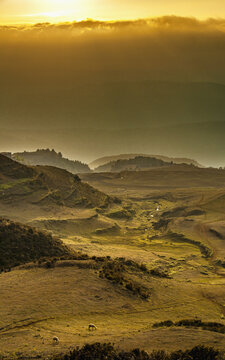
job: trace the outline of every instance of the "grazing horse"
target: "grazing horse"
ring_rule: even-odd
[[[89,331],[93,330],[91,331],[96,330],[97,330],[97,327],[93,324],[89,324],[88,329]]]
[[[53,343],[55,344],[59,344],[59,338],[56,336],[54,336],[53,339]]]

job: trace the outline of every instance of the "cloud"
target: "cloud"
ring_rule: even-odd
[[[25,31],[29,33],[38,31],[40,32],[45,31],[51,33],[55,30],[66,31],[73,34],[76,30],[79,35],[81,29],[86,31],[95,30],[100,31],[119,30],[123,29],[125,31],[136,30],[134,31],[142,30],[142,31],[146,30],[150,31],[157,30],[164,30],[168,31],[175,30],[179,32],[184,31],[218,31],[225,32],[225,19],[213,19],[213,18],[202,21],[195,18],[180,17],[174,16],[163,16],[154,18],[125,21],[98,21],[90,19],[82,21],[67,22],[54,24],[55,23],[39,23],[32,25],[4,26],[0,26],[0,31],[3,32],[7,31],[12,33],[16,31],[17,32]]]
[[[90,20],[54,24],[48,23],[39,23],[29,26],[0,26],[0,50],[2,54],[0,62],[0,72],[3,71],[3,76],[8,73],[11,78],[13,73],[16,78],[31,71],[34,79],[39,78],[45,73],[44,82],[54,82],[57,77],[63,83],[68,79],[73,79],[77,81],[92,79],[109,81],[113,79],[131,81],[135,80],[184,81],[205,81],[225,83],[224,63],[225,59],[225,19],[209,19],[201,22],[197,19],[172,16],[166,16],[158,18],[142,19],[131,21],[119,21],[109,22]]]
[[[40,23],[29,26],[0,26],[0,49],[1,55],[0,68],[3,78],[7,76],[13,80],[24,76],[29,81],[26,74],[31,73],[34,81],[45,75],[43,82],[54,82],[59,78],[63,85],[66,79],[73,80],[89,79],[109,81],[113,79],[134,80],[187,81],[205,81],[225,83],[224,63],[225,59],[225,19],[209,19],[201,22],[197,19],[172,16],[165,16],[160,18],[143,19],[132,21],[122,21],[108,22],[91,20],[55,24],[47,23]]]
[[[89,20],[78,22],[71,22],[55,24],[41,23],[30,26],[0,26],[0,97],[1,119],[16,118],[20,117],[24,123],[28,123],[30,118],[56,118],[65,117],[70,119],[77,114],[79,109],[79,119],[89,119],[86,123],[91,124],[91,110],[99,109],[94,113],[106,122],[104,115],[108,108],[119,113],[118,107],[126,109],[130,102],[123,99],[123,86],[110,95],[110,86],[106,94],[102,84],[113,82],[123,83],[168,82],[205,82],[225,84],[225,73],[224,69],[225,55],[225,19],[210,19],[203,21],[193,18],[186,18],[171,16],[165,16],[158,18],[109,22]],[[135,90],[139,99],[139,109],[144,109],[144,104],[148,100],[142,86],[142,90]],[[160,99],[154,97],[154,109],[160,103]],[[121,94],[121,100],[115,99],[115,94]],[[130,91],[128,85],[126,92]],[[166,97],[170,96],[170,91]]]

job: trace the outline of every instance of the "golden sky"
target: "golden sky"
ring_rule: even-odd
[[[0,24],[7,24],[31,23],[42,22],[53,22],[79,20],[90,18],[106,20],[130,19],[145,18],[156,16],[168,15],[191,16],[203,19],[210,17],[225,17],[225,0],[133,0],[19,0],[0,0]]]

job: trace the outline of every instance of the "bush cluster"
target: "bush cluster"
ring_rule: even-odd
[[[70,250],[65,246],[63,244],[60,240],[53,238],[51,234],[44,232],[38,230],[9,220],[4,219],[0,219],[0,268],[6,269],[23,264],[30,262],[37,261],[42,258],[49,258],[65,256],[70,256],[71,254]]]
[[[225,260],[219,259],[215,261],[215,263],[217,266],[221,266],[221,267],[225,268]]]
[[[123,208],[119,210],[117,210],[107,214],[107,216],[113,219],[123,219],[127,220],[132,219],[132,217],[135,215],[135,211],[131,209],[132,210],[128,210],[124,208]]]
[[[130,278],[127,278],[128,271],[129,269],[134,270],[134,269],[140,271],[145,272],[149,272],[144,264],[139,265],[135,262],[131,260],[127,260],[124,258],[119,258],[112,260],[109,258],[105,258],[98,275],[102,278],[106,278],[114,283],[121,285],[131,292],[140,296],[144,299],[149,298],[150,294],[149,290],[146,287]]]
[[[152,225],[155,231],[156,230],[166,230],[168,225],[170,222],[170,220],[169,219],[165,219],[161,218],[158,222],[154,222]]]
[[[156,268],[148,270],[147,266],[144,264],[140,264],[132,260],[128,260],[123,257],[117,258],[113,260],[109,257],[99,257],[93,256],[92,259],[96,261],[99,265],[98,266],[99,270],[99,274],[101,278],[106,278],[114,283],[119,284],[123,286],[134,294],[138,295],[145,299],[150,298],[150,293],[148,289],[144,286],[136,281],[126,276],[130,271],[131,274],[143,272],[150,275],[159,277],[164,278],[170,278],[168,272],[160,268]]]
[[[163,278],[171,278],[166,270],[163,269],[159,267],[157,268],[151,269],[150,271],[151,275]]]
[[[203,322],[202,320],[198,319],[186,319],[175,322],[171,321],[172,320],[167,320],[162,322],[156,323],[153,326],[154,328],[163,327],[179,326],[192,327],[201,328],[204,330],[205,330],[222,333],[225,334],[225,325],[220,323],[214,322]]]
[[[143,350],[137,349],[128,352],[120,351],[116,350],[111,343],[101,344],[97,343],[90,345],[88,344],[82,347],[81,349],[77,348],[70,352],[70,354],[64,355],[60,355],[53,358],[53,360],[119,360],[221,360],[225,359],[223,354],[217,350],[211,347],[197,346],[190,350],[173,352],[169,354],[161,350],[153,352],[149,354]]]

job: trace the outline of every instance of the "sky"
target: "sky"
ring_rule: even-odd
[[[134,153],[166,154],[172,156],[191,157],[207,165],[225,166],[225,0],[191,0],[187,1],[163,0],[152,1],[148,0],[84,0],[80,1],[0,0],[0,151],[15,151],[32,150],[43,147],[51,147],[71,158],[86,161],[91,161],[100,156],[129,152]]]
[[[172,156],[191,157],[206,165],[225,166],[225,119],[225,19],[215,19],[202,21],[192,18],[167,16],[145,20],[120,22],[85,21],[50,25],[45,23],[28,26],[0,26],[0,133],[1,137],[0,151],[14,151],[33,150],[44,147],[57,149],[70,158],[87,161],[106,155],[124,153],[166,154]]]
[[[165,15],[174,15],[188,17],[193,16],[201,19],[215,17],[225,17],[225,1],[223,0],[144,0],[55,0],[0,0],[0,24],[7,24],[32,23],[50,21],[51,22],[77,21],[89,18],[101,20],[125,20],[129,19],[146,18]]]

